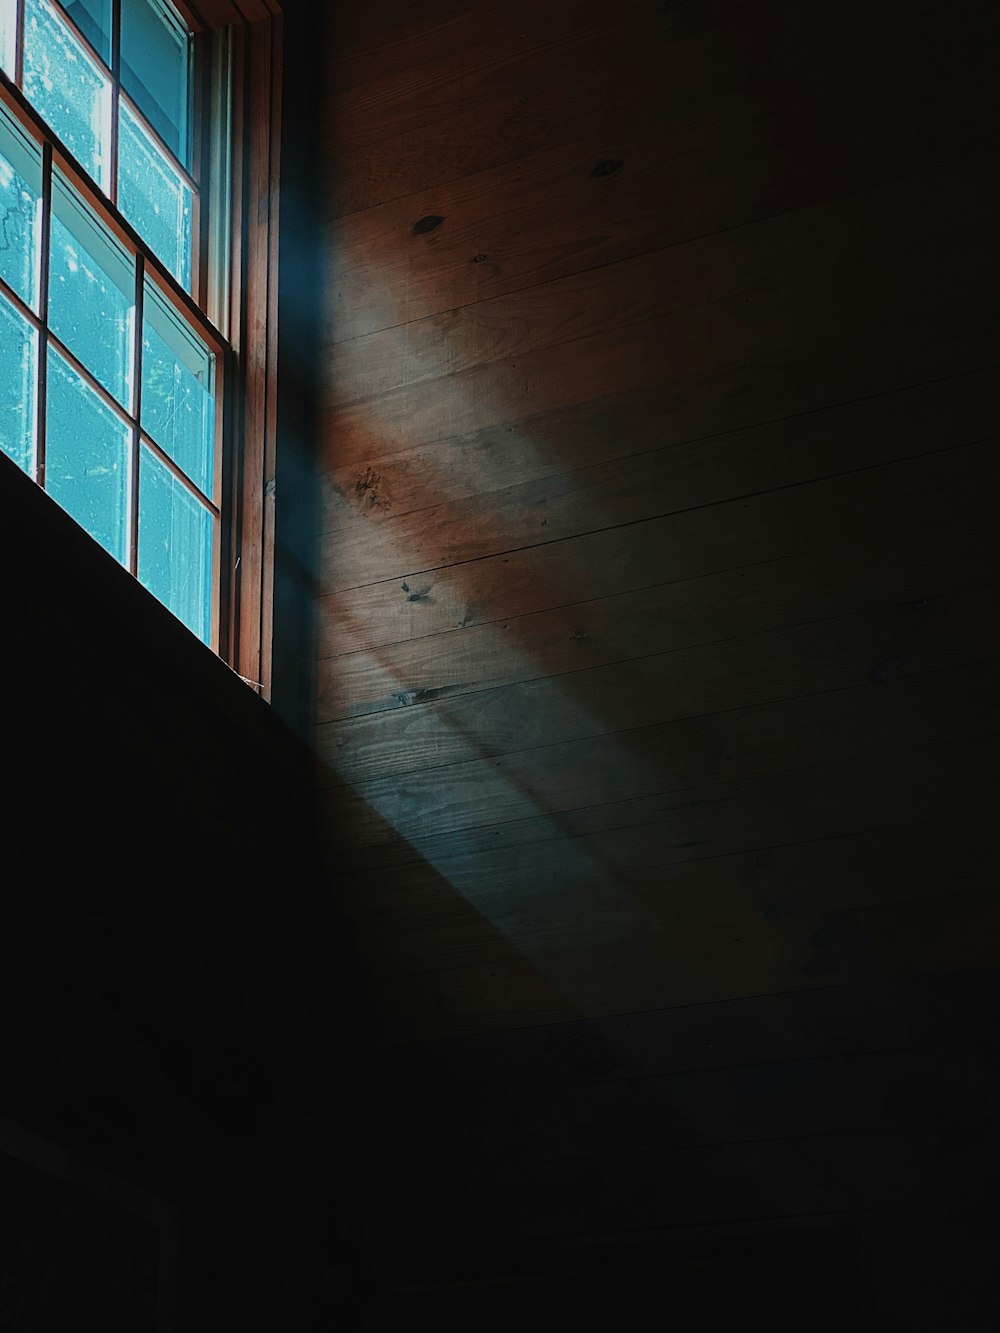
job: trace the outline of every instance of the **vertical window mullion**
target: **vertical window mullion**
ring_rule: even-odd
[[[24,52],[25,12],[26,0],[17,0],[15,24],[15,60],[14,81],[17,87],[21,88],[23,84]]]
[[[140,452],[140,425],[142,405],[142,354],[145,278],[145,263],[143,254],[139,252],[136,256],[135,272],[136,276],[132,372],[133,382],[132,406],[133,420],[131,439],[129,518],[129,568],[134,577],[138,574]]]
[[[208,222],[211,204],[209,194],[212,184],[210,173],[206,169],[210,148],[214,107],[211,92],[211,44],[208,34],[202,33],[191,44],[188,63],[189,79],[187,106],[187,164],[198,188],[193,198],[193,219],[192,292],[201,309],[207,309],[209,271],[208,258]]]
[[[112,84],[111,89],[110,198],[117,207],[118,201],[119,167],[119,133],[121,78],[121,0],[113,0],[112,19],[112,39],[111,62]]]
[[[39,303],[38,310],[40,322],[37,353],[36,455],[36,478],[39,485],[45,489],[47,393],[49,288],[53,158],[51,144],[46,140],[42,145],[42,177],[39,258]]]

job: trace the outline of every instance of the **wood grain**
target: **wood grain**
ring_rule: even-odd
[[[808,273],[791,262],[783,278],[719,294],[715,299],[667,314],[669,299],[660,294],[651,304],[661,310],[624,325],[613,340],[594,323],[581,322],[571,339],[501,360],[477,362],[461,373],[407,384],[380,395],[377,406],[366,400],[327,408],[322,417],[327,438],[337,446],[328,459],[336,468],[496,425],[514,423],[594,399],[671,387],[676,406],[672,426],[693,434],[710,434],[993,364],[997,349],[982,297],[983,273],[991,271],[990,231],[940,241],[941,262],[930,277],[926,272],[926,241],[897,237],[881,251],[875,244],[853,257],[847,271],[820,251]],[[970,364],[967,346],[973,338],[982,358]],[[877,320],[865,314],[867,300],[881,311]]]
[[[995,545],[983,528],[961,521],[824,549],[519,616],[516,620],[474,625],[457,634],[431,635],[343,655],[322,667],[325,690],[321,704],[333,720],[424,704],[499,686],[582,671],[593,667],[726,639],[748,631],[760,633],[890,605],[914,604],[957,589],[990,567]],[[339,728],[321,722],[320,745]],[[337,626],[328,626],[331,647],[337,647]]]
[[[471,367],[515,357],[523,362],[533,351],[602,331],[610,335],[630,325],[707,305],[758,300],[774,283],[791,286],[841,266],[847,254],[862,272],[867,266],[906,261],[901,251],[912,245],[945,247],[957,231],[968,240],[968,216],[980,217],[984,225],[1000,213],[994,161],[978,161],[874,186],[809,208],[795,208],[702,237],[529,286],[508,295],[480,294],[476,302],[333,345],[328,362],[328,403],[335,404],[379,395],[422,380],[460,374]]]
[[[806,1226],[858,1241],[803,1286],[788,1325],[847,1326],[817,1290],[887,1327],[920,1323],[919,1279],[937,1263],[955,1298],[926,1298],[930,1321],[992,1325],[969,1294],[989,1265],[968,1228],[949,1251],[941,1221],[984,1200],[985,1117],[994,1116],[997,881],[996,399],[998,384],[995,139],[986,54],[995,44],[997,15],[979,4],[802,6],[787,0],[667,0],[602,10],[588,0],[389,3],[339,14],[325,114],[327,275],[316,753],[329,896],[350,997],[346,1019],[360,1053],[365,1215],[391,1293],[374,1325],[492,1326],[629,1323],[619,1272],[647,1268],[654,1297],[691,1285],[703,1323],[710,1292],[757,1290],[748,1230],[797,1236],[803,1250],[782,1249],[780,1287],[816,1257]],[[587,1274],[616,1269],[605,1300]],[[722,1227],[743,1259],[723,1257]]]
[[[869,755],[873,757],[923,744],[993,735],[998,724],[995,662],[843,688],[816,696],[793,698],[522,750],[500,758],[476,758],[399,777],[354,784],[353,794],[331,793],[326,801],[349,813],[343,835],[349,844],[360,845],[434,834],[540,816],[558,817],[563,811],[678,791],[715,782],[733,781]]]
[[[590,140],[531,156],[514,174],[505,166],[329,222],[327,230],[330,285],[327,310],[327,340],[343,342],[634,257],[865,188],[955,158],[953,145],[943,146],[939,137],[900,139],[899,124],[912,113],[912,99],[906,97],[887,111],[880,100],[842,105],[840,119],[850,118],[864,147],[864,156],[845,155],[826,145],[828,117],[793,124],[765,121],[763,108],[719,109],[717,133],[710,140],[701,122],[666,140],[660,133],[594,145]],[[414,221],[428,214],[443,216],[443,225],[424,238],[413,233]],[[621,164],[607,175],[594,175],[601,162]]]
[[[756,933],[797,932],[799,921],[823,912],[851,910],[976,891],[977,871],[995,833],[999,803],[994,792],[994,809],[983,815],[866,832],[693,861],[658,864],[655,851],[647,864],[618,865],[601,857],[599,844],[578,843],[563,850],[563,872],[549,856],[486,882],[458,875],[448,903],[433,887],[437,872],[413,873],[409,892],[381,912],[367,912],[356,920],[352,938],[378,976],[423,975],[502,957],[509,946],[530,960],[549,952],[632,943],[639,953],[649,936],[660,937],[664,968],[673,977],[711,965],[686,958],[696,930],[728,930],[751,945]]]
[[[873,757],[853,758],[747,779],[711,783],[676,793],[656,794],[561,812],[557,821],[542,813],[514,821],[370,846],[341,852],[336,891],[338,904],[352,916],[408,905],[415,886],[423,896],[433,889],[443,903],[455,903],[449,885],[469,888],[471,896],[501,890],[506,880],[534,876],[536,882],[566,880],[580,864],[601,864],[625,874],[637,866],[660,865],[744,852],[767,852],[780,845],[986,813],[1000,804],[990,757],[994,743],[992,739],[939,743]],[[436,887],[427,865],[439,871]],[[771,864],[765,855],[758,869]]]
[[[333,724],[319,731],[319,753],[337,781],[354,784],[520,750],[728,710],[789,697],[802,697],[858,684],[1000,658],[997,584],[941,596],[918,609],[911,604],[824,620],[804,626],[730,638],[686,649],[674,649],[621,662],[403,707]]]
[[[897,137],[904,141],[954,142],[956,133],[975,136],[988,121],[988,90],[960,75],[968,60],[963,41],[954,38],[964,22],[965,40],[991,41],[996,35],[989,14],[965,0],[950,32],[933,25],[927,13],[890,4],[831,12],[773,3],[680,7],[639,6],[632,23],[589,36],[593,28],[567,29],[561,44],[537,45],[522,56],[505,35],[452,52],[330,97],[328,125],[339,168],[330,187],[328,208],[332,217],[356,211],[573,142],[622,140],[656,125],[669,139],[729,113],[746,120],[759,105],[787,124],[842,104],[847,96],[844,68],[851,68],[851,89],[881,94],[883,104],[891,104],[895,89],[909,90],[910,118],[899,123]],[[948,102],[927,102],[920,77],[928,41],[933,39],[940,80],[951,80],[953,92]],[[860,155],[863,151],[833,116],[815,142],[830,138]],[[887,80],[882,53],[891,43],[893,80]],[[491,56],[493,45],[510,53],[504,61]],[[859,24],[865,27],[866,42],[855,41]],[[462,79],[463,58],[474,70]],[[371,142],[352,143],[360,132]]]
[[[335,644],[341,652],[373,651],[383,645],[440,633],[455,633],[507,618],[811,552],[884,534],[886,506],[892,506],[894,530],[902,534],[929,526],[945,514],[973,521],[982,515],[981,498],[994,487],[998,463],[995,443],[985,442],[686,511],[622,527],[610,527],[567,540],[533,546],[480,560],[328,596],[320,608],[336,633]]]
[[[960,385],[944,380],[710,437],[670,442],[669,391],[625,403],[619,400],[531,423],[523,435],[506,429],[413,451],[340,473],[336,491],[327,498],[328,548],[337,545],[330,571],[341,588],[360,586],[401,573],[484,557],[503,549],[554,540],[686,509],[983,439],[995,433],[992,408],[1000,374],[992,370],[964,377]],[[636,452],[586,466],[588,455],[631,448]],[[553,472],[572,448],[576,467]]]

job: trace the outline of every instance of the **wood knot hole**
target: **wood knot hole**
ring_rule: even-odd
[[[624,166],[623,162],[615,159],[603,159],[596,164],[591,173],[591,177],[598,178],[608,176],[617,172]]]
[[[412,229],[414,234],[421,235],[431,232],[438,228],[444,221],[444,217],[437,215],[426,215],[415,222]]]

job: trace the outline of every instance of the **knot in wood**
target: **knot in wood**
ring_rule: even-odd
[[[443,223],[444,217],[437,215],[428,215],[421,218],[414,224],[412,229],[414,234],[419,235],[426,234],[433,231]]]

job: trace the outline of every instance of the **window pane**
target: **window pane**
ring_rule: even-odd
[[[15,72],[16,14],[16,0],[0,0],[0,68],[13,80]]]
[[[107,193],[110,180],[111,85],[88,55],[81,43],[45,0],[26,0],[24,91],[68,149]]]
[[[37,334],[19,312],[0,295],[0,449],[30,475],[34,477],[35,465],[36,380],[37,368]]]
[[[214,356],[150,281],[146,282],[145,293],[142,368],[142,401],[141,414],[143,428],[206,495],[212,497],[214,469]]]
[[[64,0],[64,8],[80,30],[101,57],[110,66],[112,62],[112,0]],[[129,0],[125,0],[125,8],[129,8]]]
[[[119,154],[119,207],[124,215],[171,273],[189,291],[191,282],[192,224],[192,191],[166,156],[145,131],[124,100],[121,104]]]
[[[37,146],[0,107],[0,276],[32,309],[38,310],[39,238],[41,182],[41,154]]]
[[[121,66],[123,86],[152,126],[179,159],[189,166],[188,139],[188,113],[190,94],[190,35],[170,6],[158,0],[132,0],[123,5],[121,21]]]
[[[127,556],[129,473],[129,431],[98,395],[54,349],[50,349],[48,364],[45,488],[99,543],[123,564]]]
[[[53,177],[50,266],[49,317],[52,330],[87,367],[101,383],[125,408],[131,408],[135,294],[134,260],[57,173]]]
[[[147,447],[141,449],[139,513],[138,577],[141,583],[160,600],[204,642],[210,641],[213,516],[171,473]]]

